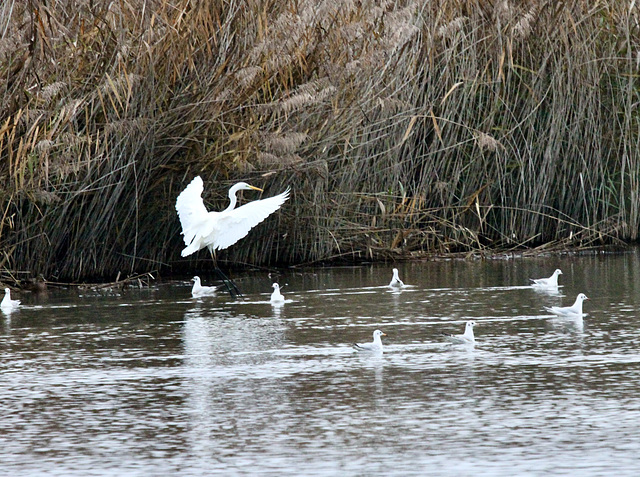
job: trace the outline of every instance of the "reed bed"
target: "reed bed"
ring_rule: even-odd
[[[299,264],[330,260],[399,259],[437,254],[578,247],[637,242],[640,217],[640,129],[638,124],[640,44],[639,11],[635,1],[467,1],[231,0],[224,2],[149,0],[91,1],[87,0],[7,1],[0,8],[0,182],[0,268],[66,280],[207,267],[210,261],[204,251],[192,259],[180,259],[181,235],[173,204],[180,191],[196,174],[204,177],[209,208],[224,208],[228,186],[241,179],[263,188],[270,196],[292,185],[292,198],[282,209],[219,258],[235,264]]]

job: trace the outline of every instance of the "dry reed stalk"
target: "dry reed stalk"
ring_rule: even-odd
[[[411,257],[430,252],[452,253],[535,247],[547,242],[553,248],[637,240],[640,223],[640,132],[637,110],[638,14],[629,2],[479,1],[472,7],[459,0],[387,2],[336,0],[330,2],[253,0],[249,2],[133,1],[104,4],[73,0],[15,3],[0,9],[0,177],[7,186],[0,194],[2,267],[32,270],[71,279],[160,268],[204,266],[207,257],[181,260],[179,227],[173,208],[176,195],[195,174],[203,174],[208,185],[205,201],[212,210],[226,206],[226,189],[240,178],[265,188],[268,196],[294,184],[293,198],[281,212],[219,258],[235,263],[306,263],[338,257],[344,259]]]

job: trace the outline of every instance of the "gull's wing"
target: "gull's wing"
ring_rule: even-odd
[[[565,315],[579,314],[578,312],[574,311],[572,306],[566,307],[559,307],[554,306],[550,307],[545,307],[545,309],[553,314],[564,316]]]
[[[191,243],[198,232],[197,227],[200,224],[206,219],[208,212],[204,204],[201,196],[203,191],[203,182],[200,176],[196,176],[193,180],[180,194],[176,201],[176,208],[181,224],[185,244],[188,245]]]
[[[360,344],[358,343],[354,343],[353,346],[354,346],[356,350],[368,351],[372,351],[375,349],[373,343],[364,343]]]
[[[450,342],[454,344],[468,344],[473,343],[471,340],[467,339],[464,335],[460,334],[455,335],[451,334],[442,333],[443,337]]]
[[[247,235],[251,229],[264,220],[270,215],[280,208],[285,201],[289,198],[290,189],[288,187],[286,191],[276,196],[265,199],[253,201],[230,211],[221,213],[217,227],[221,232],[215,244],[215,249],[224,249],[232,245]]]
[[[465,341],[462,336],[463,335],[458,335],[444,334],[445,339],[446,339],[450,342],[456,344],[460,344],[465,342]]]

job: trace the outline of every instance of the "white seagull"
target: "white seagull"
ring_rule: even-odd
[[[400,280],[397,268],[393,268],[393,276],[391,281],[388,286],[391,287],[405,287],[404,283]]]
[[[466,322],[465,330],[464,334],[452,335],[448,334],[444,334],[446,339],[452,343],[457,344],[475,344],[475,339],[473,329],[476,324],[476,322],[472,320]]]
[[[548,278],[533,279],[529,279],[534,282],[532,286],[545,287],[558,287],[558,276],[562,274],[562,272],[560,269],[556,269],[552,275]]]
[[[553,306],[551,307],[545,307],[545,310],[549,311],[549,312],[559,316],[582,316],[583,312],[582,309],[583,301],[590,299],[583,293],[581,293],[577,296],[576,300],[572,306],[562,307]]]
[[[193,276],[192,281],[194,282],[191,293],[192,293],[192,297],[196,298],[206,296],[212,296],[216,294],[217,286],[203,286],[201,283],[201,279],[197,276]]]
[[[354,343],[353,345],[355,349],[359,351],[363,351],[379,353],[383,353],[383,345],[381,341],[381,336],[386,336],[386,334],[379,330],[375,330],[373,333],[373,342],[369,343]]]
[[[12,300],[10,296],[10,289],[5,287],[5,294],[0,306],[1,309],[6,312],[10,312],[19,307],[21,302],[18,300]]]
[[[273,283],[272,287],[273,287],[274,290],[271,295],[270,302],[273,304],[282,304],[286,301],[285,300],[284,296],[282,295],[280,291],[280,287],[278,283]]]

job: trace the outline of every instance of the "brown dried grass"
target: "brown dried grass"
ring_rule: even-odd
[[[331,259],[395,258],[492,249],[518,249],[546,244],[563,247],[637,240],[640,221],[640,175],[638,106],[639,10],[628,1],[573,2],[441,0],[437,2],[267,1],[199,2],[195,0],[92,2],[86,0],[10,1],[0,9],[0,178],[6,186],[0,192],[0,267],[69,279],[196,266],[193,260],[180,259],[179,224],[173,208],[177,194],[197,173],[205,176],[207,205],[224,208],[227,188],[240,178],[265,188],[268,196],[293,185],[292,201],[221,258],[236,263],[306,263]],[[195,259],[208,263],[205,253]]]

